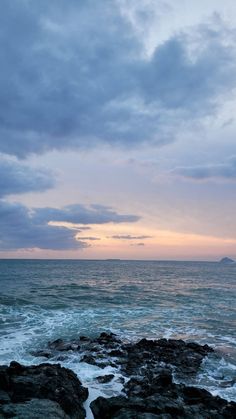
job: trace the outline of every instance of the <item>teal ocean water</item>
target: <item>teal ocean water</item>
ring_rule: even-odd
[[[8,363],[13,359],[28,364],[43,362],[44,359],[34,358],[31,351],[45,346],[48,341],[59,337],[70,339],[82,334],[93,336],[102,331],[111,331],[128,340],[136,340],[142,337],[153,338],[180,338],[186,340],[194,340],[200,343],[212,345],[217,350],[217,356],[211,356],[203,363],[202,368],[193,384],[203,386],[214,394],[218,394],[230,400],[236,400],[236,265],[222,265],[218,263],[183,262],[120,261],[28,260],[0,260],[0,364]],[[62,363],[75,371],[89,385],[97,368],[80,363],[76,355],[72,355]],[[109,389],[111,394],[119,389]]]

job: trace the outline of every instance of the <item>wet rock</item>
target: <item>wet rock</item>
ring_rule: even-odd
[[[230,419],[236,417],[236,403],[230,403],[218,397],[214,397],[209,393],[205,391],[203,399],[188,399],[188,403],[185,403],[184,396],[184,386],[176,385],[175,392],[170,392],[163,390],[163,394],[156,393],[148,397],[113,397],[108,399],[100,397],[91,403],[91,408],[95,419],[116,419],[153,418],[190,419],[220,419],[226,418]]]
[[[69,356],[63,354],[63,355],[56,356],[56,361],[60,361],[63,362],[69,359]]]
[[[125,353],[120,349],[114,349],[108,352],[108,354],[109,356],[114,357],[121,357],[125,356]]]
[[[96,338],[88,338],[81,336],[78,341],[66,342],[60,339],[51,343],[47,350],[54,352],[55,356],[68,354],[69,350],[77,350],[81,355],[80,361],[103,368],[107,366],[117,367],[123,375],[124,392],[125,396],[106,398],[100,397],[91,403],[91,408],[96,419],[131,419],[135,418],[146,419],[153,419],[157,418],[164,419],[215,419],[236,417],[236,403],[230,403],[218,397],[214,397],[205,390],[192,387],[187,387],[182,384],[174,384],[172,374],[181,379],[187,379],[195,375],[198,371],[204,358],[214,351],[207,345],[200,345],[194,342],[186,342],[182,340],[170,339],[149,340],[143,339],[133,343],[124,343],[113,333],[103,332]],[[107,383],[113,379],[113,373],[106,376],[100,376],[95,379],[99,382]],[[5,401],[5,393],[1,397]],[[20,372],[20,366],[15,365]]]
[[[66,342],[62,339],[58,339],[56,340],[48,343],[48,347],[57,351],[67,351],[72,350],[72,351],[81,349],[77,342]]]
[[[90,404],[91,409],[95,419],[97,419],[101,418],[106,419],[113,418],[115,414],[121,410],[123,408],[127,406],[128,408],[128,403],[126,398],[122,396],[117,396],[119,397],[112,397],[108,399],[107,399],[103,397],[99,397],[94,401]]]
[[[32,355],[36,357],[44,357],[48,359],[52,358],[53,357],[53,353],[51,351],[45,350],[40,350],[36,351],[32,351],[31,354]]]
[[[48,344],[48,348],[33,354],[36,356],[44,356],[49,358],[54,357],[56,360],[59,352],[64,354],[69,351],[77,351],[82,355],[81,362],[86,362],[92,365],[96,365],[102,368],[108,365],[113,366],[120,365],[123,374],[129,376],[141,373],[140,369],[145,368],[154,369],[163,364],[174,367],[177,377],[182,378],[196,374],[204,357],[214,350],[207,345],[202,346],[194,342],[187,343],[182,340],[168,339],[151,340],[143,339],[135,343],[123,343],[115,334],[104,332],[94,339],[81,335],[77,341],[66,342],[62,339],[58,339]]]
[[[116,334],[103,332],[104,333],[101,333],[99,337],[94,340],[94,341],[100,345],[103,345],[105,348],[116,349],[118,344],[122,342],[117,338]]]
[[[51,419],[68,419],[70,418],[62,409],[58,403],[50,400],[44,399],[41,400],[37,399],[33,399],[22,403],[14,403],[16,404],[11,403],[7,405],[0,407],[0,417],[7,418],[15,417],[18,419],[46,419],[44,418]]]
[[[101,341],[102,339],[102,341],[111,342],[120,342],[120,341],[117,337],[117,335],[111,332],[110,333],[102,332],[98,338],[97,337],[97,341]]]
[[[171,419],[171,416],[169,415],[157,415],[150,413],[135,412],[134,410],[126,409],[121,409],[118,413],[113,416],[114,419]]]
[[[88,398],[88,390],[82,386],[80,381],[74,373],[68,369],[62,367],[58,364],[54,365],[48,364],[43,364],[36,366],[24,366],[16,362],[12,362],[9,367],[0,367],[0,390],[3,396],[0,403],[1,409],[0,411],[3,417],[11,417],[9,412],[13,412],[15,416],[25,418],[36,418],[30,412],[36,406],[42,406],[42,411],[46,411],[46,406],[50,405],[52,407],[51,411],[59,411],[59,406],[62,413],[58,413],[58,417],[67,417],[75,419],[82,419],[86,416],[83,406],[83,402]],[[57,402],[53,405],[47,401]],[[43,418],[43,413],[37,417]],[[41,404],[38,400],[44,400]],[[28,412],[30,413],[20,413],[22,412]],[[54,418],[52,413],[51,418]],[[49,417],[46,414],[44,417]],[[32,403],[27,402],[32,401]]]
[[[101,356],[96,357],[92,355],[88,354],[86,354],[81,358],[80,362],[83,362],[88,363],[88,364],[97,366],[101,368],[105,368],[108,366],[113,366],[111,367],[117,366],[113,363],[109,361],[111,360],[106,359],[104,356],[100,357]]]
[[[0,390],[0,405],[2,404],[6,404],[10,402],[11,400],[7,392],[3,390]]]
[[[106,352],[112,357],[113,353],[118,355],[117,363],[125,376],[129,378],[124,387],[125,396],[107,398],[100,397],[91,403],[91,408],[95,418],[114,419],[153,419],[157,418],[168,419],[210,419],[231,418],[236,417],[236,404],[213,396],[205,390],[193,387],[187,387],[182,384],[174,384],[172,376],[173,371],[180,376],[187,376],[196,374],[204,357],[214,351],[207,345],[202,346],[193,342],[187,343],[181,340],[164,339],[156,340],[143,339],[136,343],[121,344],[116,350]],[[121,351],[122,357],[120,353],[115,351]]]
[[[89,342],[90,340],[90,338],[85,336],[80,336],[79,339],[81,342]]]
[[[108,375],[100,376],[96,377],[96,380],[100,383],[107,383],[111,381],[114,377],[114,374],[106,374]]]
[[[94,356],[86,354],[81,358],[80,362],[84,362],[87,363],[91,365],[96,365],[97,363],[96,358],[95,360]]]
[[[122,384],[126,383],[125,382],[125,378],[122,376],[121,376],[117,378],[116,381],[117,382],[118,382]]]
[[[161,363],[174,366],[177,374],[182,377],[184,376],[196,374],[204,357],[214,350],[207,345],[202,346],[196,343],[186,343],[181,340],[168,339],[151,340],[143,339],[135,344],[122,345],[123,351],[127,351],[128,360],[126,364],[123,364],[122,369],[126,371],[129,375],[134,374],[140,366],[146,363],[153,366],[153,368],[157,365]]]

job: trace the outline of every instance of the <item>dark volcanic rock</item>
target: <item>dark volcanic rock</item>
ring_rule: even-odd
[[[51,351],[47,350],[39,350],[37,351],[33,351],[32,350],[31,355],[38,357],[44,357],[48,359],[49,359],[53,356]]]
[[[21,403],[11,403],[1,406],[0,407],[0,417],[7,418],[15,417],[18,419],[68,419],[70,418],[62,409],[58,403],[50,400],[44,399],[34,399]]]
[[[82,419],[86,416],[82,405],[88,396],[88,390],[82,386],[80,381],[74,373],[68,369],[61,367],[60,365],[42,364],[38,366],[31,366],[27,367],[13,361],[8,368],[7,366],[0,367],[0,413],[4,417],[41,418],[45,417]],[[47,408],[52,416],[45,415]],[[38,416],[32,413],[33,411],[37,412]],[[40,405],[42,410],[38,411]]]
[[[195,374],[198,370],[204,357],[214,350],[207,345],[202,346],[194,342],[187,343],[181,340],[168,339],[152,340],[143,339],[135,344],[126,345],[126,349],[128,353],[128,363],[122,367],[130,374],[134,373],[142,364],[152,365],[153,366],[163,363],[174,366],[176,373],[180,376],[185,376]]]
[[[61,352],[62,351],[68,351],[73,350],[71,351],[79,350],[80,348],[80,346],[75,342],[68,343],[61,339],[58,339],[54,341],[49,343],[48,345],[50,349],[53,349]]]
[[[160,415],[156,415],[151,413],[147,413],[137,412],[133,410],[125,409],[121,409],[118,413],[113,416],[114,419],[171,419],[171,416],[167,414]]]
[[[218,397],[214,397],[205,390],[174,383],[173,374],[181,380],[193,377],[198,371],[204,357],[215,351],[207,345],[202,346],[194,342],[184,342],[183,340],[167,339],[152,340],[142,339],[135,343],[124,343],[113,334],[104,332],[95,338],[80,337],[78,341],[66,342],[59,340],[50,343],[44,354],[51,351],[53,357],[63,356],[72,350],[81,354],[80,362],[85,362],[103,368],[107,365],[117,367],[124,377],[124,395],[108,398],[100,397],[91,403],[91,408],[96,419],[207,419],[236,418],[236,403],[230,403]],[[96,377],[97,381],[103,383],[109,381],[115,376],[111,375]],[[8,391],[0,395],[4,403],[8,404],[7,397],[13,398]],[[56,397],[49,399],[57,402],[67,415],[73,418]],[[3,380],[7,386],[9,377],[4,375]]]
[[[140,374],[140,368],[155,368],[162,363],[173,366],[177,375],[182,378],[191,375],[196,374],[204,357],[214,350],[207,345],[203,346],[193,342],[187,343],[181,340],[168,339],[151,340],[143,339],[135,343],[129,343],[123,344],[115,334],[103,332],[100,336],[94,339],[81,336],[78,341],[66,342],[61,339],[48,343],[48,348],[34,353],[37,356],[54,357],[58,359],[58,353],[65,353],[72,350],[81,353],[81,362],[83,362],[103,368],[109,365],[113,367],[121,367],[122,372],[127,376]]]
[[[110,342],[120,342],[120,340],[116,337],[117,335],[113,333],[109,332],[111,333],[102,332],[98,338],[96,339],[99,343],[99,341]]]
[[[220,419],[226,418],[231,419],[236,417],[236,404],[228,402],[218,397],[214,397],[208,392],[203,390],[199,390],[197,397],[195,393],[193,398],[189,397],[186,400],[186,390],[188,387],[172,384],[173,388],[162,388],[162,393],[156,393],[148,397],[139,396],[126,398],[121,396],[117,397],[113,397],[108,399],[100,397],[91,403],[91,408],[95,419],[129,419],[138,418],[142,419],[146,418],[154,419],[155,417],[159,418],[184,419]],[[190,394],[192,390],[187,390]],[[201,391],[203,397],[201,398]]]
[[[107,383],[109,382],[114,378],[114,374],[106,374],[108,375],[100,376],[96,377],[96,380],[101,383]]]
[[[181,340],[168,339],[152,340],[143,339],[136,343],[120,344],[118,340],[109,340],[116,348],[106,351],[107,357],[116,357],[116,361],[124,375],[130,380],[124,385],[124,391],[126,396],[112,397],[108,399],[100,397],[91,403],[91,408],[95,419],[169,419],[205,419],[236,418],[236,404],[213,396],[205,390],[193,387],[187,387],[182,384],[174,384],[172,376],[173,370],[177,376],[185,378],[196,374],[204,357],[214,351],[207,345],[203,346],[193,342],[187,343]],[[104,346],[100,348],[104,353]]]

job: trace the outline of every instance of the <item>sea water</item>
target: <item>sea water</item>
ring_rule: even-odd
[[[0,260],[0,364],[7,364],[13,360],[29,365],[45,362],[45,358],[36,358],[31,354],[37,349],[45,348],[48,341],[59,338],[72,339],[80,335],[95,336],[104,331],[112,331],[125,340],[135,341],[143,337],[150,338],[176,338],[211,345],[217,353],[205,359],[197,376],[188,383],[205,388],[213,394],[232,400],[236,399],[236,264],[225,265],[220,263],[194,262],[130,261],[110,260],[104,261],[82,260]],[[61,364],[74,370],[90,391],[89,403],[92,399],[102,394],[108,397],[119,393],[122,389],[119,379],[119,372],[109,367],[102,370],[98,367],[79,362],[79,354],[69,353],[67,358]],[[115,378],[110,384],[98,385],[94,377],[111,372],[115,373]]]

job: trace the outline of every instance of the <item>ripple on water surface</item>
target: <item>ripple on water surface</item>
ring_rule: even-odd
[[[41,347],[48,341],[59,337],[71,339],[79,334],[94,335],[105,330],[111,330],[119,334],[122,338],[135,340],[144,336],[150,338],[170,337],[197,341],[203,344],[207,343],[215,347],[220,354],[217,359],[206,360],[195,384],[203,386],[224,397],[236,399],[235,378],[236,353],[235,330],[235,305],[236,266],[223,266],[213,263],[156,262],[94,261],[0,261],[0,284],[2,292],[0,298],[0,363],[8,363],[13,359],[30,364],[37,361],[30,355],[32,348]],[[78,361],[71,359],[66,363],[78,373],[86,375],[86,369],[77,371]]]

